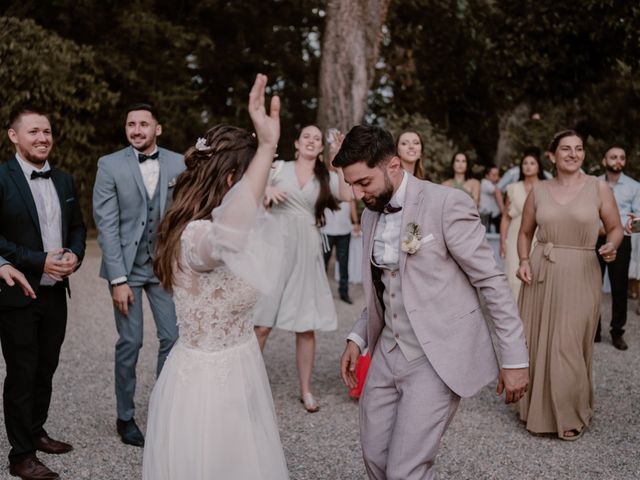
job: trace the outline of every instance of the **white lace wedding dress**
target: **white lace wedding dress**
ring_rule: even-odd
[[[241,181],[226,195],[222,206],[213,211],[213,220],[200,220],[189,223],[182,234],[180,260],[175,272],[174,298],[180,333],[153,391],[150,403],[143,463],[143,480],[249,480],[256,479],[273,480],[288,479],[287,468],[279,436],[270,388],[262,356],[251,323],[252,311],[258,296],[258,289],[266,290],[274,263],[278,261],[278,254],[259,227],[257,206],[249,190]]]

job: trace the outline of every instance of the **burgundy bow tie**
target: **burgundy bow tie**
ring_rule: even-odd
[[[387,214],[391,214],[396,213],[402,210],[402,207],[400,206],[396,207],[392,206],[389,202],[389,204],[385,205],[383,212],[383,213]]]

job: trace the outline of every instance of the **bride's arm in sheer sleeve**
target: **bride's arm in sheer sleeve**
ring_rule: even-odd
[[[279,97],[275,96],[271,99],[270,111],[268,115],[265,108],[266,76],[258,74],[249,97],[249,111],[258,139],[258,147],[254,157],[242,178],[224,197],[221,204],[212,213],[212,222],[198,222],[191,227],[187,235],[189,243],[187,259],[192,268],[202,271],[213,268],[223,257],[222,252],[227,251],[231,253],[240,252],[245,247],[256,224],[257,218],[280,133],[279,111],[280,107]]]
[[[247,183],[257,206],[262,200],[276,149],[280,133],[280,121],[279,117],[280,101],[278,96],[272,97],[268,115],[265,108],[265,92],[267,77],[259,74],[250,93],[249,104],[249,111],[258,139],[258,149],[243,178]]]
[[[264,196],[266,186],[280,133],[280,122],[279,118],[280,102],[277,96],[272,97],[269,115],[265,108],[265,91],[267,79],[266,75],[258,74],[249,96],[249,111],[256,133],[258,141],[258,147],[255,155],[238,185],[234,186],[225,197],[220,207],[216,208],[213,213],[213,221],[221,227],[221,233],[226,232],[231,236],[226,243],[236,244],[240,237],[252,228],[260,205]]]

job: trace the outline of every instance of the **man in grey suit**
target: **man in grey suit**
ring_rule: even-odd
[[[144,438],[134,420],[135,407],[136,365],[143,338],[142,292],[145,291],[152,310],[159,340],[157,371],[158,376],[164,362],[178,335],[175,308],[170,294],[161,287],[153,271],[154,246],[158,225],[167,206],[170,202],[175,178],[185,169],[182,155],[157,146],[157,137],[163,132],[152,107],[147,104],[135,104],[127,110],[125,129],[130,146],[117,152],[100,158],[93,194],[93,209],[102,255],[100,276],[107,279],[113,300],[118,339],[115,350],[115,384],[117,404],[117,431],[124,443],[139,446],[144,446]]]
[[[434,464],[440,441],[458,406],[461,397],[469,397],[498,377],[498,395],[504,390],[506,403],[518,401],[528,386],[528,355],[520,318],[505,277],[496,264],[477,210],[470,197],[462,191],[419,180],[402,169],[391,134],[378,127],[356,126],[347,135],[333,164],[343,168],[345,179],[353,188],[356,198],[362,199],[367,207],[362,216],[363,250],[363,281],[366,307],[349,336],[341,362],[342,378],[350,388],[356,387],[355,363],[362,350],[368,346],[372,360],[360,402],[360,429],[364,460],[369,479],[436,479]],[[499,369],[491,337],[480,306],[478,290],[482,293],[489,316],[494,325],[498,341],[501,365]]]

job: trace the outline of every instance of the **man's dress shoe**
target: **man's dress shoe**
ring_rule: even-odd
[[[56,480],[60,478],[58,474],[52,471],[47,467],[34,455],[31,455],[20,462],[11,464],[9,470],[11,475],[19,477],[24,480]]]
[[[117,422],[117,431],[123,443],[130,445],[142,447],[144,446],[144,437],[142,433],[136,424],[133,418],[131,420],[125,421],[118,419]]]
[[[55,440],[51,438],[45,433],[44,435],[34,438],[34,443],[37,449],[38,450],[50,454],[62,454],[70,452],[74,448],[70,444],[60,441]]]
[[[619,350],[623,350],[623,351],[628,349],[628,345],[627,344],[621,335],[612,335],[612,343],[615,348]]]

